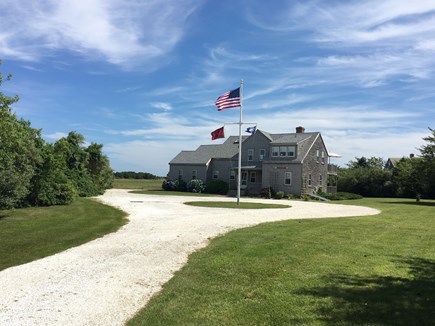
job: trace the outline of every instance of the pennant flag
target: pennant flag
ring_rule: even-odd
[[[245,132],[253,134],[255,134],[256,130],[256,126],[252,126],[254,127],[248,127]]]
[[[229,108],[230,108],[240,107],[241,103],[240,100],[240,87],[238,88],[227,92],[223,95],[218,98],[215,103],[219,111]]]
[[[213,140],[221,138],[225,138],[224,133],[224,127],[220,127],[222,128],[219,128],[212,132],[211,133],[212,138],[211,139]]]

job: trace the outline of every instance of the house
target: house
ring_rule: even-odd
[[[297,127],[295,133],[288,133],[272,134],[258,129],[253,135],[242,136],[241,194],[255,195],[260,193],[262,188],[271,187],[276,191],[282,191],[286,194],[293,194],[299,196],[303,194],[315,193],[319,190],[323,192],[336,192],[336,181],[334,186],[328,186],[328,177],[336,178],[337,166],[329,164],[329,155],[320,132],[305,132],[304,127]],[[237,189],[238,155],[239,136],[231,136],[223,144],[215,145],[202,145],[193,151],[182,151],[173,159],[169,163],[168,179],[176,179],[180,178],[187,182],[192,179],[201,179],[206,183],[212,180],[223,180],[229,184],[230,191]]]
[[[403,159],[407,159],[404,157],[400,158],[388,158],[386,163],[385,166],[386,169],[394,169],[392,168],[396,167],[397,163],[398,163]],[[415,155],[410,153],[409,158],[413,159]]]

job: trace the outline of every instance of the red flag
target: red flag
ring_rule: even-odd
[[[221,138],[225,138],[224,133],[224,127],[220,127],[222,128],[219,128],[212,132],[211,133],[212,138],[211,139],[213,140]]]

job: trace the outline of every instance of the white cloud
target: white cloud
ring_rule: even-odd
[[[52,55],[55,50],[67,50],[72,51],[82,56],[94,59],[100,57],[111,63],[129,67],[136,64],[145,63],[160,58],[170,52],[183,36],[186,22],[191,13],[199,6],[191,0],[146,1],[147,2],[116,0],[49,0],[42,2],[5,0],[0,3],[0,56],[23,60],[39,60],[42,56]]]
[[[164,111],[168,111],[172,110],[172,106],[168,103],[160,102],[156,102],[151,104],[154,108],[159,109]]]
[[[68,136],[68,134],[63,132],[57,132],[53,133],[45,135],[46,138],[51,139],[56,141],[60,139]]]

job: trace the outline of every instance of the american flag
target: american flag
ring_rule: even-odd
[[[229,108],[231,108],[240,107],[241,103],[240,102],[240,87],[238,88],[227,92],[218,98],[215,103],[219,111]]]

